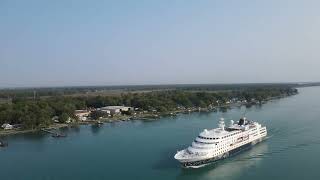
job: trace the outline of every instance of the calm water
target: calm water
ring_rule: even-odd
[[[239,119],[244,109],[235,108],[225,113],[197,113],[182,115],[172,118],[164,118],[158,121],[148,122],[135,121],[106,124],[99,128],[95,128],[91,126],[83,126],[67,130],[68,138],[56,139],[42,133],[12,136],[6,139],[9,143],[9,148],[0,149],[0,180],[8,180],[41,180],[66,180],[75,179],[79,180],[118,179],[179,179],[199,179],[203,180],[210,179],[217,180],[221,179],[236,180],[240,179],[251,180],[270,180],[270,178],[281,179],[311,179],[320,178],[320,125],[320,87],[313,87],[300,89],[300,94],[295,96],[267,103],[261,107],[253,107],[247,110],[247,118],[256,119],[267,125],[269,132],[268,140],[234,157],[200,169],[181,169],[178,163],[173,158],[176,151],[189,145],[202,129],[216,127],[218,118],[222,116],[228,119]]]

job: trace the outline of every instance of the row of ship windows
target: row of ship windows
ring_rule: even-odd
[[[227,150],[223,150],[223,151],[218,152],[214,154],[214,156],[218,155],[222,153],[227,152]]]
[[[194,142],[202,144],[213,144],[217,145],[217,143],[212,143],[204,142],[200,142],[196,140],[194,140]]]
[[[196,147],[199,149],[211,149],[211,147]],[[220,148],[213,151],[215,152],[219,151],[224,150],[221,152],[223,152],[227,151],[222,149],[224,148]],[[225,147],[225,149],[226,149],[226,148]],[[218,153],[219,153],[220,152],[218,152]]]
[[[254,132],[256,133],[249,134],[252,135],[258,135],[258,132]]]
[[[214,140],[219,139],[221,138],[211,138],[199,136],[197,137],[201,139],[205,139]],[[226,136],[222,137],[221,139],[222,139],[227,138],[240,133],[241,132],[239,132]]]
[[[202,144],[214,144],[219,146],[216,147],[220,148],[216,150],[220,150],[224,148],[228,147],[229,143],[227,144],[223,144],[219,145],[217,144],[219,143],[210,143],[204,142],[200,142],[196,140],[194,140],[194,142]]]
[[[229,145],[226,144],[222,145],[222,148],[221,146],[217,149],[214,151],[218,153],[214,155],[216,155],[226,152],[227,152],[228,147],[227,149],[228,146]],[[204,147],[206,148],[200,148],[203,149],[211,149],[208,147]],[[195,140],[195,142],[201,143],[203,142],[199,142]]]
[[[218,145],[218,143],[214,143],[202,142],[195,140],[194,141],[195,143],[204,144],[214,144],[219,146],[217,147],[226,147],[231,143],[233,143],[238,142],[234,140],[226,142],[226,144],[224,144]],[[258,135],[257,133],[255,136]]]
[[[261,131],[260,134],[262,134],[266,132],[267,131]]]
[[[208,139],[212,140],[221,139],[219,138],[210,138],[199,136],[198,137],[198,138],[203,139]]]
[[[195,147],[198,149],[211,149],[213,147]]]
[[[234,133],[230,135],[222,137],[222,139],[225,138],[233,136],[240,133],[241,132],[237,132],[235,133]]]

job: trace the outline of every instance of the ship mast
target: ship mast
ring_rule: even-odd
[[[219,124],[219,128],[221,128],[224,132],[225,127],[224,118],[220,118]]]

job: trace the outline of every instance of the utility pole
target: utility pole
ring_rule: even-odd
[[[33,98],[35,102],[36,96],[36,91],[34,89],[33,94]]]

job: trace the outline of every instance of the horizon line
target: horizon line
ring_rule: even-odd
[[[109,85],[101,85],[103,84],[95,85],[79,85],[63,86],[57,85],[59,86],[22,86],[4,87],[0,87],[0,90],[11,89],[37,89],[56,88],[77,88],[86,87],[90,88],[97,87],[134,87],[153,86],[184,86],[203,85],[244,85],[249,84],[247,85],[254,84],[295,84],[300,85],[307,84],[320,83],[320,82],[314,81],[307,81],[305,82],[251,82],[243,83],[245,82],[239,83],[178,83],[172,84],[174,83],[162,84],[158,83],[152,84],[154,83],[146,84],[129,84]]]

